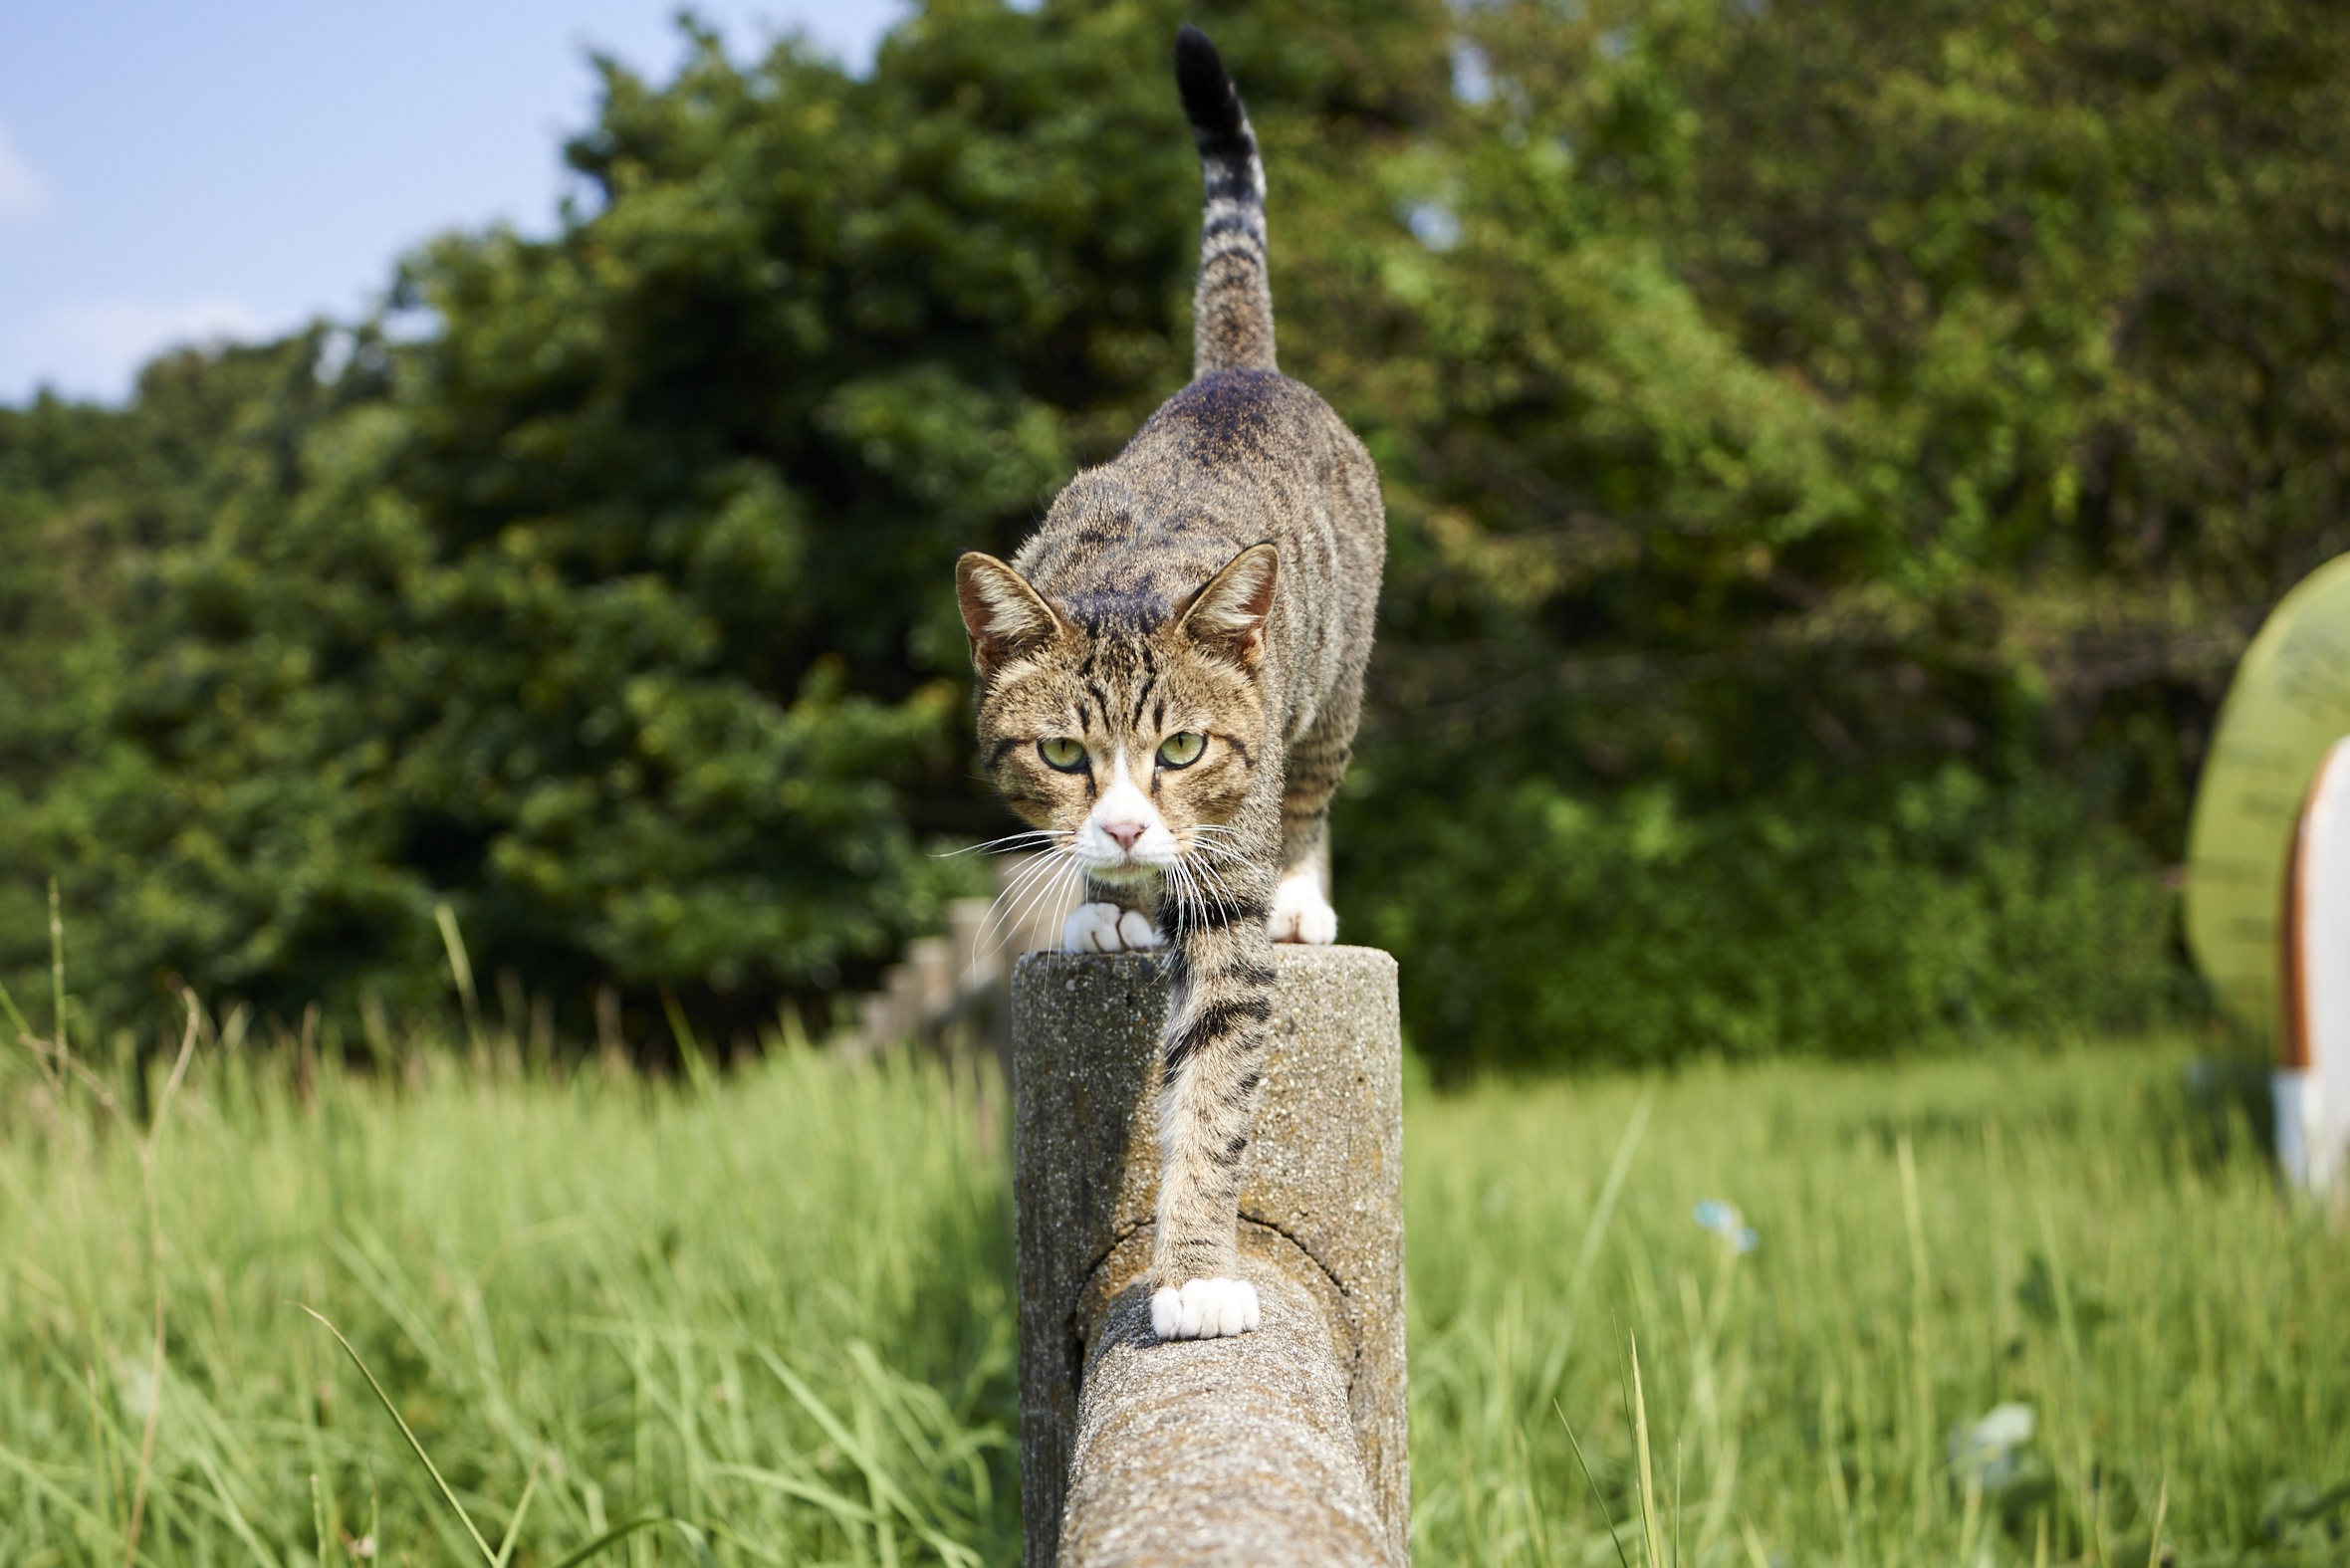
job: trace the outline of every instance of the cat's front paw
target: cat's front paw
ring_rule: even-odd
[[[1253,1284],[1244,1280],[1221,1278],[1194,1278],[1179,1288],[1160,1288],[1154,1292],[1151,1305],[1153,1329],[1160,1341],[1235,1336],[1257,1330],[1261,1322],[1259,1300]]]
[[[1080,904],[1068,917],[1063,928],[1063,951],[1073,953],[1110,953],[1154,950],[1164,943],[1152,922],[1144,914],[1109,902]]]
[[[1307,872],[1284,879],[1277,888],[1269,921],[1273,941],[1313,945],[1328,945],[1334,942],[1338,919],[1320,887],[1318,875]]]

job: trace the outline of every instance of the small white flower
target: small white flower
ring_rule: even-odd
[[[2022,1472],[2022,1450],[2031,1443],[2035,1430],[2035,1416],[2029,1405],[2011,1402],[1998,1404],[1974,1423],[1953,1429],[1947,1441],[1951,1469],[1963,1478],[1975,1478],[1986,1492],[1995,1492],[2016,1479]]]
[[[156,1386],[151,1366],[135,1357],[123,1356],[117,1364],[118,1397],[126,1416],[133,1421],[144,1421],[154,1409]]]

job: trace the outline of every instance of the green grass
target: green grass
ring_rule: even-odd
[[[546,1566],[625,1521],[663,1518],[599,1560],[872,1563],[1017,1560],[1009,1206],[1000,1093],[984,1075],[904,1064],[861,1072],[795,1050],[696,1090],[588,1067],[560,1082],[524,1075],[500,1052],[419,1051],[396,1083],[347,1078],[325,1062],[297,1094],[284,1054],[205,1039],[156,1137],[151,1231],[137,1135],[80,1084],[62,1090],[20,1061],[0,1090],[0,1564],[122,1564],[137,1510],[136,1558],[155,1563],[310,1563],[478,1561],[483,1555],[311,1306],[338,1325],[388,1391],[495,1556],[528,1494],[511,1561]],[[2180,1090],[2186,1047],[2157,1042],[1847,1068],[1794,1064],[1413,1095],[1407,1118],[1416,1557],[1432,1564],[1669,1562],[1700,1564],[2148,1562],[2156,1524],[2181,1561],[2345,1561],[2329,1487],[2350,1479],[2350,1252],[2338,1228],[2281,1207],[2250,1140],[2198,1124]],[[1990,1494],[1953,1478],[1948,1434],[2006,1400],[2030,1405],[2038,1432]],[[1745,1253],[1691,1217],[1703,1199],[1735,1203],[1760,1241]],[[151,1375],[158,1255],[166,1326],[159,1381]]]
[[[2332,1512],[2311,1505],[2350,1476],[2350,1254],[2339,1227],[2284,1210],[2253,1140],[2183,1093],[2186,1052],[2175,1044],[1991,1054],[1871,1069],[1795,1064],[1487,1092],[1413,1105],[1407,1124],[1416,1532],[1434,1561],[1598,1563],[1615,1559],[1561,1423],[1571,1423],[1618,1524],[1638,1518],[1625,1385],[1636,1336],[1665,1531],[1688,1562],[1881,1563],[2063,1560],[2146,1564],[2158,1505],[2180,1561],[2349,1561],[2350,1489]],[[2007,1484],[1972,1496],[1951,1473],[1949,1434],[2010,1400],[2031,1406],[2038,1431]],[[1707,1198],[1737,1204],[1760,1243],[1743,1255],[1692,1218]],[[1602,1215],[1611,1152],[1633,1147],[1612,1215]]]

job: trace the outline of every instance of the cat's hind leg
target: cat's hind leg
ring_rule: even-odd
[[[1337,922],[1328,894],[1328,868],[1325,830],[1312,853],[1303,860],[1286,865],[1274,896],[1269,920],[1273,941],[1327,946],[1335,941]]]
[[[1325,718],[1290,749],[1287,761],[1282,815],[1282,868],[1272,902],[1270,926],[1273,941],[1322,946],[1335,942],[1337,919],[1331,904],[1327,820],[1329,802],[1350,756],[1351,712],[1344,715],[1343,738],[1340,724]]]

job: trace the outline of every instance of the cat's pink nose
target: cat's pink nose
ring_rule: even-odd
[[[1145,829],[1141,823],[1103,823],[1102,830],[1118,844],[1122,850],[1130,851]]]

